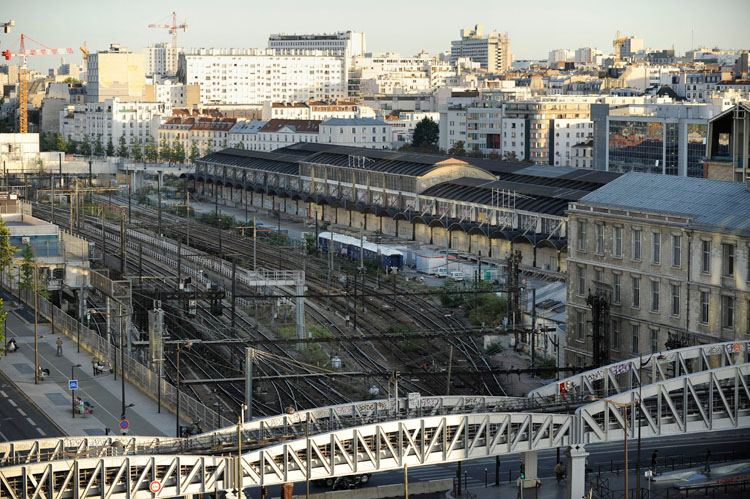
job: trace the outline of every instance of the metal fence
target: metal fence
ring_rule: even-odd
[[[120,365],[122,358],[120,348],[110,343],[104,338],[85,326],[43,297],[38,296],[38,314],[51,322],[56,331],[64,334],[98,359],[107,360],[114,364]],[[169,410],[176,412],[176,388],[165,380],[159,378],[159,374],[131,357],[125,354],[124,359],[124,367],[125,379],[134,384],[147,395],[156,399],[159,388],[158,382],[161,382],[161,402]],[[180,396],[180,408],[182,417],[190,421],[200,420],[206,425],[216,426],[218,423],[221,427],[232,425],[232,421],[223,416],[219,419],[219,415],[213,410],[196,399],[181,391]],[[21,299],[28,305],[33,308],[34,300],[33,290],[21,290]],[[18,296],[18,289],[11,280],[11,292]],[[6,274],[5,283],[9,282]]]

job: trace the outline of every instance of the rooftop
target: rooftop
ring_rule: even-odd
[[[224,165],[261,170],[289,175],[298,175],[299,171],[298,161],[300,160],[299,156],[277,152],[271,152],[253,151],[233,148],[229,148],[216,152],[210,154],[200,159],[201,162],[206,162]]]
[[[260,130],[262,132],[277,132],[285,128],[289,129],[296,133],[318,133],[320,121],[316,120],[305,120],[283,119],[272,119],[265,124]]]
[[[382,121],[371,118],[354,118],[350,119],[344,118],[333,118],[323,121],[322,125],[339,126],[379,126],[386,125],[386,123]]]
[[[720,230],[750,236],[750,194],[743,183],[686,177],[639,173],[627,173],[581,199],[581,203],[592,206],[611,207],[684,217],[690,220],[688,225],[696,229]]]

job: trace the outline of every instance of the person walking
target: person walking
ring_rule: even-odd
[[[93,375],[96,376],[97,374],[97,360],[96,358],[92,358],[92,367]]]
[[[657,473],[657,466],[658,454],[659,452],[657,448],[653,453],[651,459],[651,466],[653,474],[656,475]]]
[[[707,452],[705,458],[705,463],[704,470],[702,470],[706,473],[710,473],[711,471],[711,453],[710,449],[707,448]]]
[[[563,474],[563,468],[562,463],[558,461],[554,469],[554,472],[556,476],[557,481],[558,485],[562,480]]]
[[[62,341],[60,337],[58,337],[56,344],[57,345],[57,349],[56,354],[58,357],[62,356]]]

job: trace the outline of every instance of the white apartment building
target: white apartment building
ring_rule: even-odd
[[[125,47],[112,43],[109,50],[87,54],[87,93],[89,102],[102,102],[112,98],[118,98],[122,101],[130,100],[135,101],[144,100],[145,72],[145,55],[131,52]]]
[[[228,143],[229,147],[239,148],[249,150],[260,150],[258,144],[259,132],[269,121],[257,120],[250,120],[248,121],[240,121],[229,131],[229,135]]]
[[[262,117],[263,120],[279,119],[306,120],[317,120],[322,121],[332,118],[340,118],[349,119],[360,117],[360,106],[349,100],[342,100],[340,101],[320,101],[298,102],[265,102],[263,106]]]
[[[311,50],[327,51],[337,53],[344,56],[348,59],[364,55],[366,51],[366,41],[365,34],[360,32],[344,31],[334,33],[312,34],[270,34],[268,41],[268,48],[274,49]]]
[[[439,130],[439,148],[444,151],[448,151],[458,142],[467,142],[467,113],[465,108],[459,104],[450,104],[445,110],[440,113]]]
[[[266,102],[285,102],[340,99],[346,98],[348,90],[348,79],[344,57],[321,51],[258,49],[202,49],[180,54],[180,64],[178,73],[183,83],[200,85],[200,104],[231,104],[262,105]]]
[[[391,126],[391,132],[392,136],[391,141],[394,148],[399,147],[407,143],[411,143],[413,139],[413,133],[418,123],[425,118],[429,118],[439,124],[440,118],[440,113],[434,112],[414,112],[410,113],[399,113],[398,116],[387,116],[387,121]]]
[[[153,76],[153,75],[166,76],[175,75],[177,70],[174,66],[176,62],[172,55],[171,44],[161,42],[154,44],[146,48],[146,75]],[[181,50],[178,47],[178,52]]]
[[[451,51],[450,62],[455,65],[458,59],[462,57],[467,57],[478,63],[490,73],[504,73],[510,68],[512,61],[512,56],[510,52],[510,40],[506,34],[499,34],[495,32],[484,34],[484,25],[478,24],[473,29],[462,29],[460,33],[461,39],[451,42]]]
[[[343,119],[333,118],[320,123],[320,133],[319,142],[321,143],[377,149],[391,149],[391,124],[379,120],[366,118],[352,119]]]
[[[162,77],[157,75],[146,80],[145,91],[145,100],[164,103],[173,108],[192,108],[200,104],[200,90],[198,85],[186,85],[181,83],[174,77]]]
[[[626,58],[635,56],[636,54],[644,49],[644,40],[641,38],[633,37],[629,37],[620,43],[620,55],[622,58]]]
[[[525,119],[521,118],[504,118],[502,123],[503,127],[503,148],[502,150],[504,157],[514,157],[519,160],[526,160],[526,144],[527,136],[525,128]]]
[[[414,57],[403,57],[397,53],[371,54],[355,58],[352,71],[359,84],[359,93],[364,96],[375,95],[410,94],[428,91],[446,84],[446,79],[456,74],[450,64],[424,52]]]
[[[571,50],[567,49],[556,49],[549,52],[548,61],[550,64],[556,62],[562,62],[573,61],[575,57],[575,52]]]
[[[118,97],[101,102],[92,102],[79,106],[71,106],[67,109],[60,112],[60,132],[66,140],[74,139],[80,143],[86,134],[92,143],[100,136],[105,147],[111,137],[116,148],[121,136],[125,136],[127,144],[132,144],[136,138],[143,144],[147,142],[149,137],[158,138],[158,128],[170,114],[170,110],[164,103],[121,101]]]
[[[317,143],[319,139],[319,129],[320,121],[308,120],[276,120],[274,119],[267,122],[258,132],[254,150],[269,151],[288,146],[298,142],[310,142]]]
[[[589,119],[556,119],[554,122],[554,149],[553,156],[555,166],[564,166],[575,167],[576,153],[575,146],[583,142],[587,142],[593,139],[593,121]]]

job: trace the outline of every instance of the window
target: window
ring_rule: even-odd
[[[680,286],[677,284],[671,284],[671,315],[676,317],[680,315]]]
[[[585,267],[583,266],[578,266],[578,271],[579,275],[578,280],[578,295],[582,297],[585,293]]]
[[[621,321],[616,319],[612,321],[612,324],[611,348],[614,350],[620,350],[620,341]]]
[[[634,354],[638,354],[639,350],[639,325],[635,324],[631,324],[631,352]]]
[[[652,298],[651,301],[651,312],[659,312],[659,300],[660,296],[659,281],[651,281],[651,294]]]
[[[722,298],[722,327],[730,329],[734,327],[735,300],[733,296],[723,295]]]
[[[652,263],[657,265],[660,264],[661,240],[660,233],[656,232],[652,232]]]
[[[577,318],[576,335],[577,341],[584,341],[585,335],[585,316],[584,312],[578,311],[576,312]]]
[[[578,251],[586,251],[586,221],[578,221]]]
[[[615,226],[613,229],[613,248],[614,256],[620,258],[622,257],[622,227]]]
[[[710,268],[711,246],[711,241],[702,240],[702,273],[710,273]]]
[[[633,229],[632,234],[633,247],[632,248],[632,259],[637,261],[641,260],[641,230],[637,229]]]
[[[700,293],[701,309],[700,322],[704,324],[708,324],[709,320],[709,311],[710,297],[710,293],[706,291],[701,291]]]
[[[672,235],[672,267],[680,267],[681,263],[681,236],[677,235]]]
[[[632,277],[632,308],[640,308],[640,277]]]
[[[722,246],[722,264],[723,268],[722,275],[729,277],[734,276],[735,245],[731,244],[726,244],[725,242]]]
[[[604,253],[604,224],[596,224],[596,253],[600,255]]]
[[[613,303],[619,304],[621,300],[621,274],[613,274]]]
[[[657,352],[658,350],[658,329],[650,329],[650,340],[651,352],[652,354]]]

